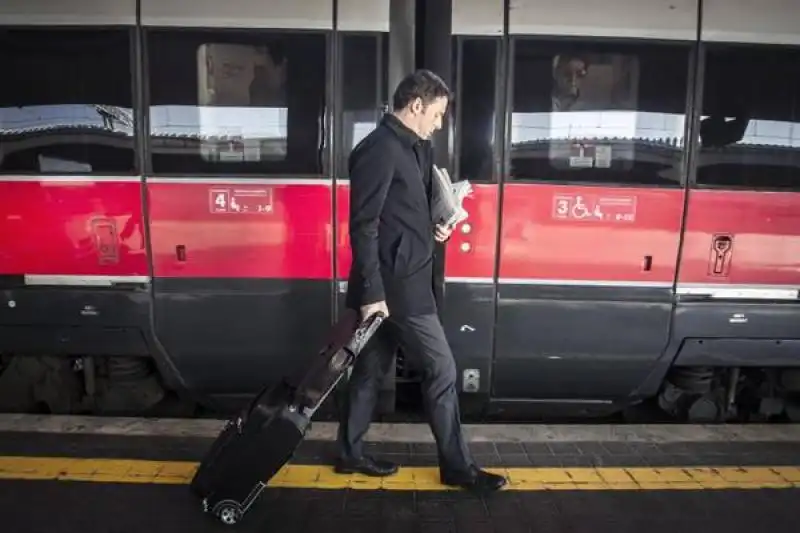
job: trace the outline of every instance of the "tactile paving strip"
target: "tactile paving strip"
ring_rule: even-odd
[[[653,468],[648,467],[504,468],[488,468],[487,470],[505,475],[509,480],[508,490],[531,491],[554,490],[700,490],[735,489],[800,488],[800,467],[794,466],[722,467],[702,466]],[[197,468],[197,462],[112,459],[91,459],[44,457],[0,457],[0,479],[55,480],[113,483],[188,484]],[[430,490],[441,491],[450,489],[440,483],[438,467],[402,467],[396,475],[385,478],[372,478],[360,475],[338,475],[330,466],[290,464],[284,467],[268,484],[274,487],[316,489],[343,489],[419,491]]]

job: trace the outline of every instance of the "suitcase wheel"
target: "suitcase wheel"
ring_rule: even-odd
[[[228,525],[234,525],[240,521],[243,515],[240,507],[237,503],[229,501],[223,501],[215,506],[214,513],[223,524]]]

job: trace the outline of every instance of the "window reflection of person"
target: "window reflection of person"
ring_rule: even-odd
[[[746,91],[740,89],[740,93],[734,94],[710,95],[707,112],[708,117],[700,121],[700,140],[702,148],[721,148],[741,142],[750,123],[751,114],[746,103]]]
[[[255,65],[253,72],[253,77],[249,87],[250,104],[257,106],[265,106],[269,99],[269,85],[270,81],[267,69],[263,66]]]
[[[284,90],[286,75],[286,58],[282,51],[277,46],[270,46],[261,50],[264,63],[255,63],[252,72],[253,76],[249,86],[249,96],[251,106],[260,107],[281,107],[284,103]]]
[[[572,109],[576,104],[580,97],[580,92],[582,80],[586,77],[589,65],[588,61],[583,58],[566,54],[562,54],[554,57],[553,62],[553,91],[551,97],[553,111],[567,111]]]
[[[247,87],[248,107],[262,109],[257,115],[259,123],[272,133],[266,134],[266,138],[248,140],[250,146],[260,145],[259,159],[278,157],[282,158],[286,156],[286,124],[282,123],[278,111],[287,107],[285,96],[286,73],[287,59],[281,46],[277,43],[259,47],[255,50],[254,61],[249,65],[250,71],[250,78]]]

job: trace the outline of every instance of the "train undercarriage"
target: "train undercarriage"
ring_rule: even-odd
[[[656,400],[659,408],[673,419],[696,423],[735,422],[767,422],[777,420],[800,421],[800,368],[717,367],[673,367],[664,381]]]
[[[57,414],[77,414],[107,416],[172,416],[177,417],[224,416],[228,413],[202,401],[198,403],[170,389],[161,378],[152,359],[140,357],[97,357],[19,356],[5,355],[0,358],[0,411],[14,413]],[[624,421],[632,423],[664,422],[699,423],[733,423],[800,422],[800,368],[716,367],[673,367],[666,376],[657,395],[629,405],[620,404],[619,413]],[[379,405],[379,413],[402,411],[412,417],[421,413],[407,412],[410,405],[414,411],[422,407],[413,398],[419,378],[418,374],[406,364],[401,355],[398,359],[395,387],[405,393],[390,396]],[[473,412],[466,416],[478,421]]]
[[[73,414],[147,416],[192,416],[197,408],[189,401],[184,401],[164,385],[151,359],[142,357],[74,357],[52,356],[18,356],[4,355],[0,360],[0,409],[4,412],[15,412],[57,414]]]

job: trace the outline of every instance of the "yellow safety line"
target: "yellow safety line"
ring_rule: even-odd
[[[581,468],[488,468],[487,470],[505,475],[509,480],[508,490],[532,491],[551,490],[699,490],[724,489],[800,488],[800,466],[771,466],[767,467],[703,467],[627,468],[623,467]],[[0,479],[25,480],[50,480],[110,483],[188,484],[197,468],[197,462],[135,460],[131,459],[85,459],[61,457],[6,457],[0,457]],[[371,478],[360,475],[339,475],[329,466],[288,464],[268,484],[273,487],[317,489],[412,490],[452,490],[439,482],[438,467],[402,467],[396,475],[385,478]]]

